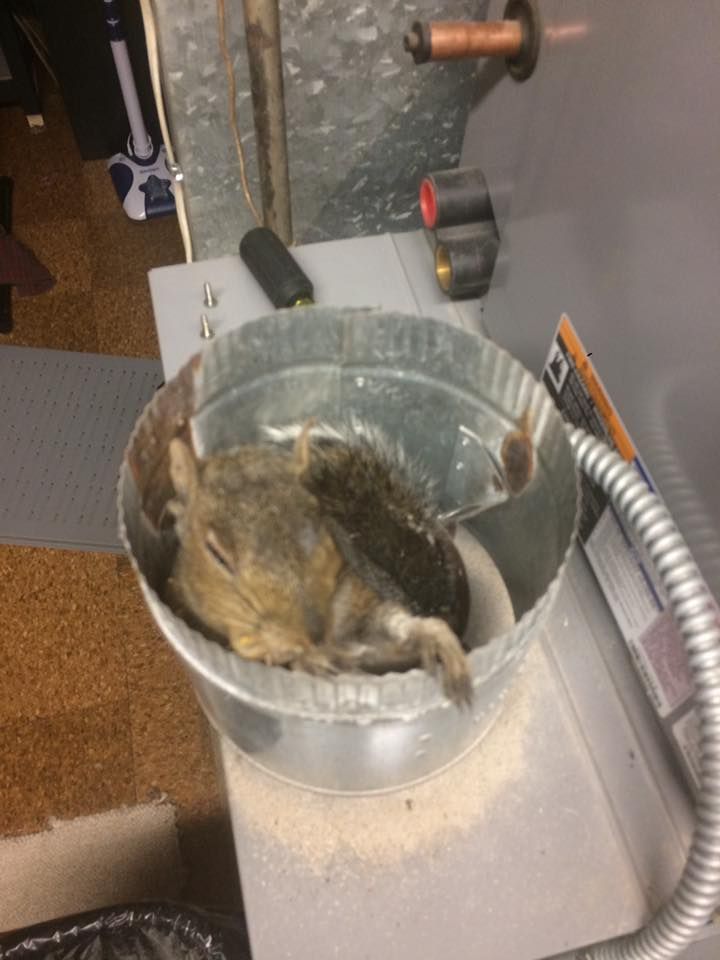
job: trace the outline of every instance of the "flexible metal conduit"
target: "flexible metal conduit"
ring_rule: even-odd
[[[579,960],[663,960],[679,956],[710,919],[720,900],[720,624],[716,607],[686,544],[661,500],[649,490],[634,468],[604,444],[580,429],[570,429],[569,438],[578,464],[588,477],[599,484],[638,534],[656,568],[683,636],[695,689],[695,702],[700,724],[701,756],[701,786],[696,805],[696,824],[685,868],[672,896],[643,929],[633,934],[593,945],[569,954]]]

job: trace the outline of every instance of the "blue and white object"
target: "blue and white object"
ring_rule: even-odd
[[[126,150],[115,155],[108,160],[108,169],[126,214],[132,219],[141,221],[154,217],[175,213],[174,182],[168,164],[164,144],[154,145],[145,125],[135,83],[119,11],[118,0],[103,0],[106,23],[110,39],[110,43],[130,127]]]

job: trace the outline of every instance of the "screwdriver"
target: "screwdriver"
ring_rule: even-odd
[[[239,251],[243,260],[263,290],[276,308],[294,307],[314,303],[313,285],[285,245],[273,231],[265,227],[256,227],[247,232],[240,242]]]

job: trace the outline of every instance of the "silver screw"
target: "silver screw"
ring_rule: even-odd
[[[211,308],[217,304],[217,300],[213,293],[210,283],[206,280],[203,285],[204,295],[204,306]]]
[[[173,178],[177,182],[182,182],[184,178],[183,171],[178,163],[167,163],[167,168]]]
[[[214,338],[214,332],[210,326],[208,318],[206,314],[201,314],[201,337],[208,340]]]

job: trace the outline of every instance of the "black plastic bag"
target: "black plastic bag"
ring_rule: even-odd
[[[166,903],[146,903],[110,907],[52,921],[0,936],[0,960],[251,960],[246,930],[241,920]]]

